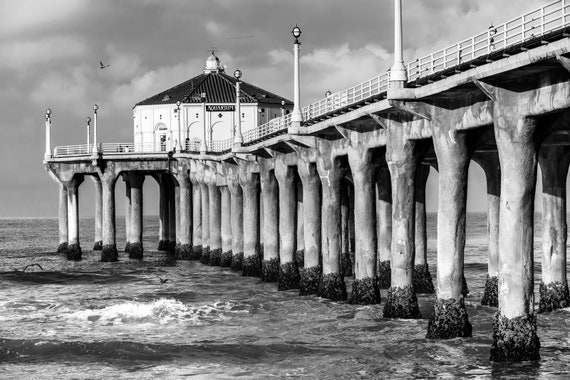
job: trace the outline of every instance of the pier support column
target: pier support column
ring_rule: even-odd
[[[321,206],[320,179],[315,164],[301,160],[298,161],[298,173],[302,182],[303,210],[304,267],[299,268],[300,276],[299,295],[317,294],[321,275],[320,257],[321,251]]]
[[[384,164],[378,171],[376,183],[376,198],[377,228],[377,235],[378,263],[377,268],[379,284],[379,289],[389,289],[391,285],[391,270],[390,265],[392,234],[392,197],[390,173],[388,167]]]
[[[232,260],[232,240],[231,217],[231,195],[229,190],[227,186],[223,186],[219,188],[221,192],[221,229],[222,249],[222,253],[220,263],[221,267],[230,267]]]
[[[176,245],[177,237],[176,202],[177,189],[176,191],[177,184],[170,174],[166,176],[168,183],[168,238],[168,253],[175,254]]]
[[[77,261],[81,260],[82,254],[79,237],[79,187],[84,179],[82,175],[76,175],[67,183],[68,213],[68,227],[69,237],[68,246],[66,252],[67,259]]]
[[[228,185],[231,195],[231,218],[232,240],[232,255],[231,268],[237,270],[242,270],[242,266],[244,253],[243,213],[243,196],[242,189],[235,174],[230,178],[228,178]]]
[[[432,138],[437,159],[439,174],[439,196],[437,226],[437,297],[434,307],[434,311],[429,320],[426,337],[432,339],[446,339],[460,337],[471,337],[472,329],[465,307],[463,295],[465,232],[468,171],[472,150],[468,145],[468,134],[454,129],[454,120],[447,120],[442,116],[440,121],[434,122],[438,127],[432,126]]]
[[[58,214],[59,220],[59,242],[57,250],[58,253],[62,253],[66,251],[68,247],[68,190],[66,185],[60,182],[59,183],[59,210]]]
[[[202,252],[202,232],[201,209],[201,189],[196,177],[196,164],[192,162],[190,174],[190,179],[192,186],[192,244],[191,260],[200,260]]]
[[[278,289],[280,290],[299,289],[299,273],[295,259],[296,249],[296,237],[297,233],[296,224],[297,217],[296,213],[297,205],[297,188],[295,171],[294,167],[289,166],[277,159],[275,165],[275,174],[279,187],[279,257],[280,263]]]
[[[126,242],[124,252],[129,254],[130,250],[130,246],[132,230],[131,231],[132,225],[131,217],[132,211],[132,206],[131,189],[129,175],[128,171],[121,174],[125,185],[125,230]]]
[[[264,222],[262,226],[264,233],[264,256],[262,264],[262,281],[269,282],[277,282],[279,278],[280,261],[279,260],[279,190],[277,181],[275,177],[275,172],[269,168],[262,167],[260,174],[262,193],[264,208]]]
[[[116,246],[115,212],[115,185],[117,178],[113,165],[108,165],[105,172],[98,170],[102,185],[103,203],[103,216],[102,231],[103,245],[101,255],[101,261],[106,262],[118,261],[118,254]]]
[[[131,202],[129,236],[130,244],[128,254],[129,252],[129,258],[134,259],[143,259],[143,246],[142,242],[143,232],[143,191],[144,175],[137,172],[130,172],[128,175],[129,179],[128,183],[130,184],[130,198]]]
[[[259,277],[261,274],[261,266],[259,250],[259,185],[259,173],[251,172],[244,164],[244,168],[240,167],[239,181],[243,192],[243,220],[244,252],[242,267],[242,275],[245,276]]]
[[[95,187],[95,222],[94,241],[94,245],[93,250],[102,250],[102,187],[100,179],[96,176],[91,176],[91,178]]]
[[[537,162],[535,134],[536,122],[534,118],[524,116],[524,108],[531,102],[517,101],[511,91],[497,89],[497,101],[494,108],[495,133],[501,168],[501,188],[499,242],[499,309],[493,327],[493,344],[491,350],[491,361],[501,361],[539,360],[540,345],[536,330],[536,317],[533,313],[534,305],[533,283],[534,201]],[[516,107],[517,103],[521,105],[521,110]]]
[[[349,302],[355,304],[380,304],[380,294],[376,271],[377,247],[374,169],[371,161],[372,151],[362,146],[351,146],[348,150],[348,157],[354,183],[355,262],[355,268],[353,285]]]
[[[192,188],[187,168],[183,165],[176,176],[176,180],[178,183],[179,193],[178,200],[178,204],[176,208],[179,215],[177,227],[178,227],[176,253],[177,259],[188,260],[192,258],[192,216],[191,214]]]
[[[163,174],[159,174],[154,177],[157,182],[159,186],[159,236],[158,251],[168,251],[168,193],[167,184],[164,178],[166,176]]]
[[[547,312],[570,306],[570,299],[566,273],[567,259],[566,191],[566,181],[570,159],[570,149],[566,146],[547,145],[543,144],[539,152],[539,162],[542,174],[543,203],[542,220],[542,280],[540,286],[540,292],[539,313]]]
[[[341,236],[341,251],[340,264],[341,272],[345,278],[353,276],[353,262],[351,257],[350,230],[350,215],[353,211],[350,206],[350,185],[348,179],[341,179],[340,190]]]
[[[402,123],[389,119],[387,124],[388,140],[386,154],[386,160],[390,171],[393,208],[392,219],[391,274],[391,284],[383,311],[384,318],[403,318],[410,319],[421,318],[416,296],[413,286],[413,276],[415,249],[415,195],[413,190],[415,186],[415,173],[419,158],[416,147],[417,141],[406,139]]]
[[[209,265],[214,266],[218,266],[220,265],[222,250],[221,225],[221,196],[220,191],[216,184],[215,173],[210,173],[209,190],[209,214],[210,256]]]
[[[325,142],[319,141],[319,148],[317,160],[317,169],[321,181],[322,191],[322,205],[321,212],[322,232],[321,242],[322,256],[322,277],[319,286],[318,296],[334,300],[347,300],[346,286],[340,268],[341,242],[341,208],[340,191],[341,179],[344,175],[344,171],[338,159],[332,155],[329,145]]]
[[[428,267],[427,258],[427,241],[426,218],[425,189],[430,170],[429,164],[419,164],[416,173],[415,202],[415,255],[414,278],[414,288],[416,293],[431,294],[435,293],[431,274]]]
[[[299,269],[304,267],[304,201],[303,194],[302,183],[299,179],[297,182],[297,206],[296,213],[297,217],[296,224],[296,247],[295,260]]]
[[[201,263],[205,264],[209,264],[210,260],[210,236],[209,232],[210,228],[209,215],[209,190],[204,171],[204,167],[199,168],[198,180],[201,192],[201,205],[202,235],[201,242],[202,240],[202,250],[200,259]]]
[[[499,218],[500,198],[501,186],[500,188],[501,176],[498,153],[496,152],[487,152],[483,153],[474,153],[473,160],[478,163],[485,173],[487,188],[487,221],[488,243],[488,270],[483,297],[480,304],[493,307],[498,307],[498,286],[499,256]]]

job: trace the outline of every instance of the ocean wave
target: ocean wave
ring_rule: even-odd
[[[192,305],[183,303],[173,299],[162,298],[157,300],[146,302],[131,301],[105,307],[101,309],[92,309],[75,312],[72,316],[76,318],[94,323],[110,325],[121,324],[134,324],[151,323],[164,324],[180,322],[180,321],[196,323],[219,320],[226,320],[229,318],[228,313],[241,313],[249,311],[243,309],[239,303],[230,301],[219,301],[209,304]]]

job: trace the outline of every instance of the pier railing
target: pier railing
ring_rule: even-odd
[[[413,82],[469,63],[519,45],[523,48],[525,43],[567,28],[570,23],[570,0],[558,0],[496,26],[491,25],[486,30],[471,37],[407,63],[408,81]],[[301,109],[304,125],[309,124],[324,117],[340,112],[364,101],[385,96],[389,86],[389,71],[371,79],[344,90],[336,92]],[[286,131],[291,125],[291,114],[273,119],[257,128],[243,132],[243,144],[250,145]],[[153,152],[170,151],[172,147],[158,147],[154,144],[140,147],[133,144],[102,144],[100,151],[104,153],[130,153],[132,148],[135,152]],[[55,156],[85,155],[90,153],[87,145],[73,145],[64,147],[57,147],[54,152]],[[232,139],[220,141],[211,141],[207,151],[219,153],[231,150]],[[186,151],[199,151],[198,143],[186,143]]]

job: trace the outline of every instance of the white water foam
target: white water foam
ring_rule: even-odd
[[[198,324],[202,322],[228,319],[227,313],[238,313],[249,312],[243,309],[231,311],[235,307],[239,304],[231,301],[217,301],[211,304],[193,305],[185,304],[177,300],[162,298],[158,300],[146,302],[139,302],[135,301],[122,303],[106,307],[102,309],[83,310],[73,313],[73,317],[93,323],[110,325],[121,324],[131,324],[152,323],[163,324],[174,323],[182,321],[187,322],[192,322]]]

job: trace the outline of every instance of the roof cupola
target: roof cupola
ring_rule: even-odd
[[[211,55],[207,58],[205,62],[206,64],[204,71],[203,69],[204,74],[206,74],[218,72],[223,72],[224,68],[221,64],[219,58],[215,55],[215,51],[213,48],[211,51]]]

